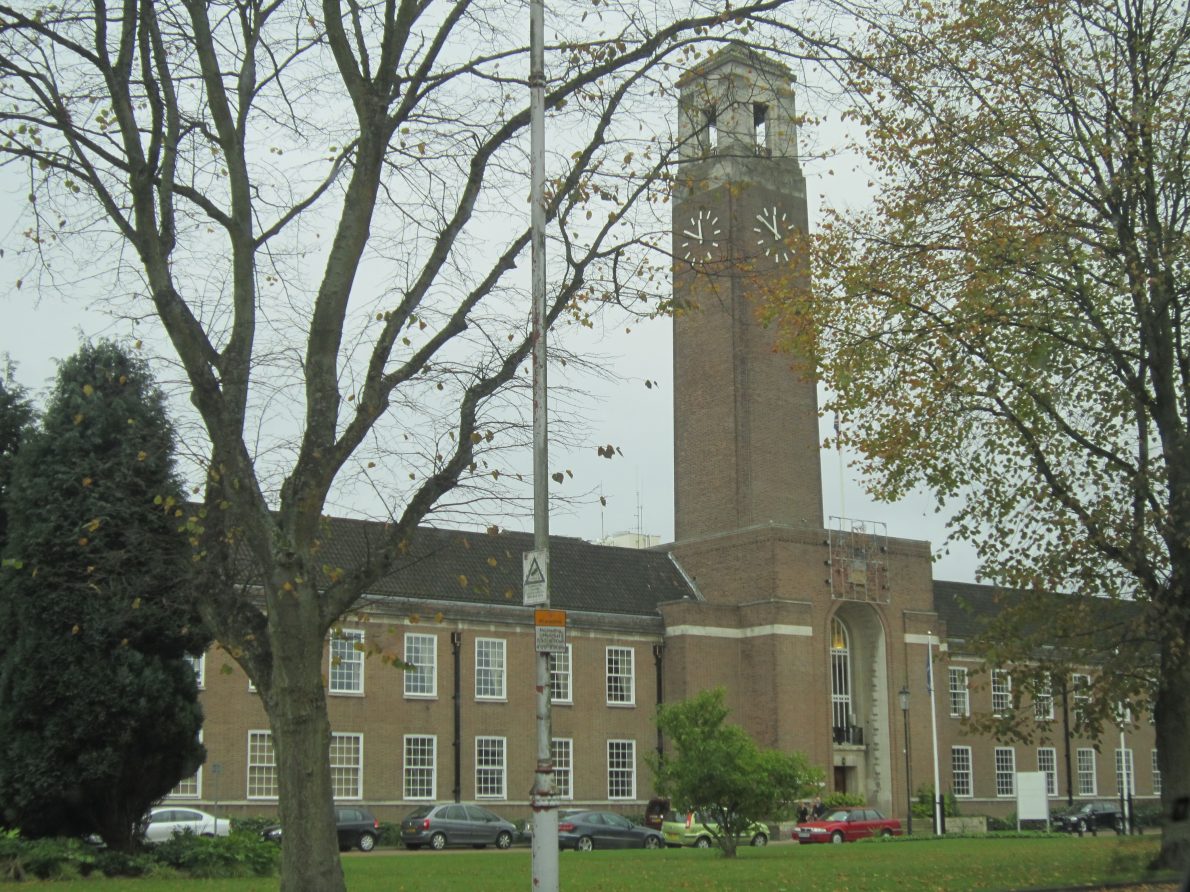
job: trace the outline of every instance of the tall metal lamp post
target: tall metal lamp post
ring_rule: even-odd
[[[907,834],[912,835],[912,812],[913,796],[911,778],[910,742],[909,719],[909,700],[910,694],[907,685],[903,685],[898,693],[899,703],[903,714],[905,741],[905,763],[907,798]]]

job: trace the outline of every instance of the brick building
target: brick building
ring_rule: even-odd
[[[568,612],[568,651],[553,660],[553,731],[558,789],[565,800],[638,814],[653,791],[644,755],[662,745],[653,722],[656,705],[723,684],[734,716],[763,746],[802,751],[826,772],[828,789],[857,793],[892,815],[905,816],[908,790],[933,781],[931,703],[936,713],[941,788],[957,797],[965,814],[1007,814],[1015,810],[1015,772],[1044,770],[1054,807],[1068,798],[1116,797],[1121,760],[1139,801],[1159,794],[1152,726],[1142,718],[1119,752],[1118,741],[1071,738],[1059,702],[1028,704],[1038,717],[1038,742],[1027,747],[969,734],[962,718],[1011,706],[1011,676],[986,669],[966,648],[982,617],[996,610],[993,588],[933,580],[929,543],[887,536],[879,524],[823,518],[815,385],[793,371],[755,318],[755,297],[804,274],[790,238],[808,227],[805,181],[799,168],[792,75],[782,67],[737,48],[714,55],[682,79],[679,105],[681,165],[673,209],[675,438],[675,542],[645,551],[557,538],[551,541],[551,605]],[[527,534],[424,530],[400,569],[366,597],[328,644],[326,667],[336,796],[364,803],[390,821],[424,801],[485,802],[512,818],[525,818],[535,762],[532,610],[521,605],[521,554],[533,546]],[[200,664],[208,761],[174,796],[249,815],[271,811],[277,791],[267,719],[242,670],[216,648]],[[338,565],[347,566],[381,531],[364,521],[335,520],[328,541]],[[933,656],[935,697],[926,694],[924,668]],[[417,668],[395,670],[392,657]]]

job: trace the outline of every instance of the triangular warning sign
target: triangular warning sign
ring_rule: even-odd
[[[537,557],[534,556],[530,558],[528,567],[525,573],[524,583],[527,585],[532,584],[545,584],[545,578],[540,566]]]

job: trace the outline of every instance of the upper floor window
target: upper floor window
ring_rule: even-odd
[[[1091,701],[1092,678],[1089,674],[1075,673],[1072,677],[1072,690],[1076,721],[1082,721]]]
[[[606,650],[606,699],[608,704],[621,705],[634,705],[635,700],[634,679],[634,650],[629,647],[608,646]]]
[[[1034,699],[1035,720],[1040,721],[1052,721],[1055,715],[1054,704],[1050,682],[1047,680],[1039,686]]]
[[[832,723],[834,729],[845,729],[851,726],[852,705],[849,638],[847,627],[837,617],[832,617],[830,628],[831,633],[830,643]]]
[[[996,716],[1002,716],[1010,712],[1012,707],[1011,677],[1008,671],[997,669],[992,671],[991,678],[992,713]]]
[[[476,660],[475,693],[477,699],[506,699],[506,680],[505,641],[501,639],[479,638],[476,641]]]
[[[564,651],[560,653],[549,653],[551,700],[554,703],[572,704],[571,670],[572,662],[572,645],[567,644]]]
[[[436,697],[436,652],[437,636],[432,634],[406,633],[404,640],[404,661],[407,665],[404,674],[404,694],[410,697]]]
[[[330,692],[336,694],[362,694],[364,678],[364,655],[363,650],[364,632],[360,630],[337,629],[332,632],[329,651],[330,655],[329,686]]]
[[[949,691],[950,717],[965,717],[970,715],[970,707],[967,669],[963,667],[950,667],[948,671],[949,681]]]

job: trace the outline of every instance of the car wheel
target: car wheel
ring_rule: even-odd
[[[447,841],[445,834],[437,832],[430,837],[430,845],[435,850],[441,850],[446,847]]]
[[[831,842],[834,844],[840,844],[844,842],[844,837],[841,831],[835,831],[831,837]]]
[[[661,841],[658,837],[650,835],[645,838],[644,843],[644,848],[649,849],[660,849],[662,846]]]
[[[501,831],[496,838],[495,844],[498,849],[507,849],[511,847],[512,843],[512,834],[506,831]]]
[[[699,836],[695,843],[695,847],[704,849],[710,847],[710,839],[705,836]]]
[[[751,843],[752,847],[762,847],[767,845],[768,839],[767,835],[763,833],[758,833],[753,836]]]
[[[892,837],[893,833],[892,833],[891,829],[885,828],[880,834],[882,838],[887,838]]]
[[[372,834],[366,832],[360,835],[358,842],[359,849],[364,852],[370,852],[375,848],[376,840]]]
[[[1085,832],[1086,828],[1085,822],[1080,818],[1075,825],[1075,831],[1081,835]]]
[[[594,844],[592,839],[588,836],[582,836],[577,840],[576,847],[576,851],[588,852],[594,850]]]

